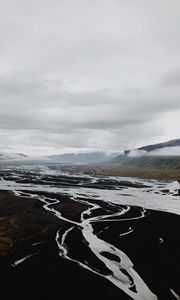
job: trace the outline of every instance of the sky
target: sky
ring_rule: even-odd
[[[126,149],[139,147],[148,144],[179,138],[180,116],[180,0],[33,0],[0,0],[0,151],[19,152],[31,155],[46,155],[65,152],[100,150],[117,152]]]

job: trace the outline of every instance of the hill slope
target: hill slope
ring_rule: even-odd
[[[180,147],[180,139],[174,139],[176,140],[171,140],[166,142],[154,144],[141,147],[134,149],[133,150],[141,151],[152,152],[153,155],[153,151],[154,151],[167,148],[171,149],[175,148]],[[132,151],[132,149],[130,150],[125,150],[124,153],[125,154],[127,155],[128,154]],[[179,154],[180,156],[180,153]]]
[[[128,167],[136,167],[146,169],[168,169],[179,170],[180,172],[180,139],[175,139],[177,140],[172,140],[164,143],[160,143],[152,145],[149,145],[135,149],[131,150],[128,150],[124,151],[124,155],[119,155],[115,157],[111,160],[111,163],[116,164],[117,164]],[[171,155],[167,153],[172,153],[172,155]]]

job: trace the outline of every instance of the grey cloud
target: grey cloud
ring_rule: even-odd
[[[179,89],[180,85],[180,69],[178,70],[173,71],[175,72],[171,72],[164,76],[162,80],[161,79],[161,84],[166,87],[178,87]]]
[[[133,0],[120,1],[110,0],[106,1],[98,0],[60,0],[33,0],[24,2],[23,0],[8,0],[0,3],[0,35],[1,39],[0,54],[0,139],[2,147],[20,151],[21,147],[25,152],[57,151],[61,148],[72,148],[121,149],[129,147],[133,148],[140,143],[161,141],[162,139],[178,137],[179,133],[179,120],[177,114],[180,110],[179,95],[180,71],[180,61],[179,57],[180,43],[178,37],[180,26],[179,15],[180,5],[178,0],[157,1]]]
[[[63,89],[62,84],[63,80],[53,82],[51,79],[51,84],[46,80],[40,77],[35,77],[34,80],[31,76],[22,80],[22,77],[18,78],[11,78],[0,81],[0,89],[2,93],[1,103],[0,120],[1,128],[14,129],[37,129],[64,132],[73,129],[87,128],[92,129],[112,129],[122,127],[129,127],[140,124],[146,123],[159,117],[168,112],[180,109],[179,96],[175,93],[168,94],[161,90],[155,89],[151,91],[147,90],[138,90],[133,95],[130,89],[130,93],[124,92],[114,92],[110,89],[105,89],[82,92],[73,92]]]

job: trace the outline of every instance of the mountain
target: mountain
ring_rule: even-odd
[[[154,144],[145,146],[135,149],[136,150],[141,150],[149,152],[165,148],[178,147],[180,147],[180,139],[173,139],[175,140],[171,140],[166,142]],[[124,153],[126,154],[131,153],[129,152],[133,150],[131,150],[125,150]]]
[[[90,152],[70,153],[66,153],[47,156],[28,156],[24,154],[20,153],[12,153],[6,152],[0,153],[0,162],[13,162],[24,163],[24,162],[32,164],[43,163],[52,163],[77,164],[90,163],[88,164],[95,163],[101,163],[106,162],[113,158],[114,157],[119,153],[115,153],[107,154],[102,151],[93,151],[95,152]]]
[[[0,153],[0,162],[12,161],[17,162],[24,162],[35,163],[40,162],[45,163],[80,164],[103,163],[111,163],[120,165],[125,166],[147,168],[153,167],[164,168],[172,166],[174,168],[180,169],[180,139],[175,139],[163,143],[159,143],[151,145],[148,145],[134,149],[126,150],[120,154],[116,153],[107,154],[102,151],[87,152],[71,153],[67,153],[59,154],[43,157],[30,157],[21,153],[10,153],[6,152]]]
[[[81,163],[95,163],[106,162],[110,160],[113,156],[113,153],[112,155],[108,155],[101,151],[96,151],[98,152],[91,152],[73,153],[66,153],[57,155],[53,155],[46,157],[49,159],[58,163]]]
[[[150,145],[145,146],[135,149],[129,150],[125,150],[124,153],[115,157],[111,160],[111,163],[113,163],[128,167],[135,167],[147,169],[151,168],[164,169],[175,169],[180,170],[180,139],[175,139],[177,140],[171,140],[167,142]]]
[[[14,160],[12,161],[17,160],[22,160],[28,158],[28,156],[21,153],[13,153],[3,152],[5,153],[0,153],[0,161],[9,161]]]

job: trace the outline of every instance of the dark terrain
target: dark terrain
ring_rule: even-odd
[[[47,300],[65,297],[67,299],[83,299],[87,297],[110,299],[117,297],[122,300],[131,299],[128,295],[104,278],[84,269],[75,262],[62,258],[59,254],[59,250],[55,239],[57,230],[63,231],[69,228],[69,223],[56,217],[53,213],[44,209],[44,203],[38,200],[38,194],[50,203],[56,198],[58,203],[50,205],[60,212],[63,217],[78,222],[83,211],[87,210],[89,203],[98,204],[99,209],[92,211],[91,217],[102,216],[108,213],[116,222],[107,219],[103,222],[97,222],[93,224],[94,234],[127,254],[134,264],[134,268],[159,300],[168,300],[179,299],[174,296],[170,289],[180,295],[179,279],[180,273],[179,255],[180,251],[180,237],[179,233],[180,223],[179,215],[165,212],[154,211],[146,209],[144,217],[140,218],[142,208],[134,206],[124,215],[116,217],[116,213],[126,207],[122,205],[115,205],[96,199],[90,199],[87,195],[81,196],[82,203],[76,201],[64,194],[55,194],[51,192],[35,191],[30,189],[21,192],[21,196],[16,196],[10,191],[0,191],[0,268],[1,296],[2,300],[21,299]],[[1,171],[2,178],[12,181],[21,182],[22,186],[30,182],[36,185],[40,181],[43,186],[50,184],[61,187],[75,187],[80,183],[82,187],[101,189],[114,189],[116,184],[115,180],[108,180],[102,177],[96,182],[92,183],[90,179],[79,176],[57,176],[41,175],[35,176],[35,171],[31,172],[17,171]],[[69,256],[81,262],[87,261],[92,268],[101,270],[105,275],[109,272],[91,251],[82,235],[79,225],[74,225],[74,229],[69,234],[66,240],[66,246],[69,252]],[[125,180],[115,187],[141,189],[147,186]],[[117,260],[110,253],[103,254],[112,260]],[[15,262],[28,256],[30,255],[27,259],[16,265]],[[132,233],[124,235],[130,228],[134,229]],[[29,192],[36,197],[29,198]]]

